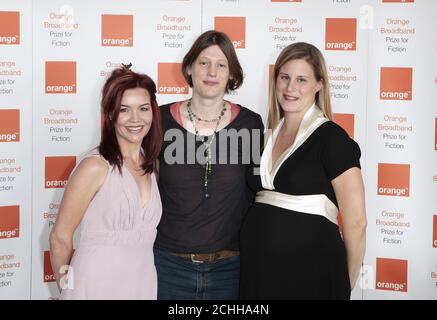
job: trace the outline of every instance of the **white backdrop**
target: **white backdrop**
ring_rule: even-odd
[[[204,0],[118,1],[0,0],[0,299],[45,299],[58,296],[50,266],[48,235],[54,222],[68,175],[84,153],[98,143],[100,126],[99,101],[101,88],[108,73],[121,63],[133,62],[133,70],[148,73],[156,82],[159,90],[158,102],[162,104],[188,97],[189,90],[178,72],[179,65],[196,37],[203,31],[214,29],[226,32],[234,43],[245,73],[244,86],[227,98],[258,112],[266,119],[269,70],[283,46],[296,41],[312,42],[324,52],[329,69],[335,118],[361,146],[362,154],[361,163],[365,180],[368,223],[367,249],[362,279],[353,292],[353,299],[437,299],[437,203],[434,199],[437,189],[437,40],[436,1],[422,0],[277,1],[261,0]]]

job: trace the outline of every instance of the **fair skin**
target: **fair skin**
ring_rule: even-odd
[[[273,149],[272,160],[274,164],[279,156],[289,147],[293,144],[300,124],[305,114],[314,103],[316,93],[321,89],[322,85],[321,81],[316,80],[312,67],[305,60],[300,59],[296,60],[291,60],[286,63],[280,68],[276,82],[276,95],[279,103],[284,113],[284,124],[280,130]]]
[[[214,119],[218,117],[223,107],[223,98],[225,94],[226,88],[230,75],[228,61],[220,47],[216,45],[212,45],[202,51],[187,71],[192,78],[193,84],[193,93],[191,101],[191,108],[196,115],[203,119]],[[214,131],[216,127],[216,122],[210,122],[196,121],[195,125],[201,135],[211,135]],[[194,133],[194,129],[190,122],[185,102],[181,110],[181,117],[184,125],[190,132]],[[230,107],[227,103],[227,111],[221,119],[218,129],[219,130],[229,124],[231,117]]]
[[[272,153],[272,159],[273,165],[277,160],[281,154],[293,144],[301,122],[305,114],[314,103],[316,94],[322,88],[322,81],[317,81],[312,66],[302,59],[288,61],[280,68],[278,77],[276,80],[276,95],[279,102],[284,113],[284,123],[279,132]],[[365,251],[366,234],[365,233],[367,223],[365,209],[364,198],[365,200],[364,187],[360,168],[353,167],[346,171],[331,181],[338,203],[340,212],[342,213],[343,233],[343,237],[346,249],[349,275],[352,289],[358,278]]]
[[[350,283],[353,289],[359,276],[360,269],[363,261],[365,252],[367,219],[366,218],[364,185],[360,168],[353,167],[346,171],[331,181],[337,200],[342,217],[343,237],[347,254],[347,259]]]
[[[103,184],[108,171],[108,164],[98,157],[88,157],[83,160],[72,174],[66,187],[62,200],[55,225],[50,233],[51,261],[59,289],[62,285],[61,281],[63,274],[60,274],[61,267],[70,263],[73,250],[73,235],[90,203]],[[118,143],[123,157],[123,165],[129,171],[136,181],[142,205],[146,205],[150,197],[151,185],[150,174],[144,175],[141,166],[143,159],[141,153],[141,142],[149,130],[153,119],[152,110],[149,93],[143,88],[127,89],[122,96],[119,116],[114,126]]]

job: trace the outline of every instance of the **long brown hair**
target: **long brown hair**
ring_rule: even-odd
[[[113,166],[117,166],[120,171],[123,164],[123,159],[119,145],[116,136],[114,125],[117,121],[119,114],[122,97],[125,91],[129,89],[140,88],[147,90],[150,96],[153,119],[150,130],[144,138],[141,145],[144,151],[145,158],[142,167],[146,173],[152,173],[156,168],[156,163],[162,144],[162,138],[161,117],[159,108],[156,99],[156,86],[153,80],[148,76],[144,74],[134,72],[125,67],[114,69],[103,87],[102,92],[101,108],[103,119],[101,141],[98,148],[101,155]]]
[[[274,130],[283,116],[283,111],[276,96],[276,81],[281,67],[289,61],[292,60],[302,59],[309,63],[313,69],[316,80],[322,82],[322,88],[316,93],[315,102],[317,106],[321,109],[324,114],[328,119],[332,120],[332,112],[330,98],[328,75],[325,60],[322,54],[318,48],[311,44],[302,42],[298,42],[287,46],[280,54],[277,59],[274,68],[270,89],[268,124],[268,129]]]

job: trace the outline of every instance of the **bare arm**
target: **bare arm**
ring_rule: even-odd
[[[332,183],[342,216],[343,236],[347,254],[347,259],[351,288],[355,286],[364,257],[366,241],[366,228],[367,224],[365,208],[365,203],[364,186],[360,169],[355,167],[346,171],[332,181]]]
[[[60,272],[62,266],[69,265],[73,250],[73,235],[83,216],[90,202],[103,183],[108,170],[108,165],[102,160],[96,157],[90,157],[83,160],[76,169],[71,176],[66,187],[55,224],[50,234],[50,253],[53,272],[59,288],[60,288],[60,279],[62,276]]]

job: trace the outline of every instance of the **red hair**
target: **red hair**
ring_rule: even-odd
[[[104,85],[102,91],[101,110],[103,115],[103,119],[101,141],[99,145],[99,152],[111,165],[117,166],[120,171],[123,164],[123,159],[118,142],[116,137],[114,125],[118,119],[121,101],[124,92],[129,89],[140,88],[147,90],[150,96],[153,118],[150,130],[144,138],[141,145],[144,151],[145,158],[142,167],[146,173],[152,173],[156,168],[156,163],[162,144],[162,138],[161,117],[159,108],[156,99],[156,86],[153,80],[145,74],[137,73],[132,71],[125,67],[114,69]]]

